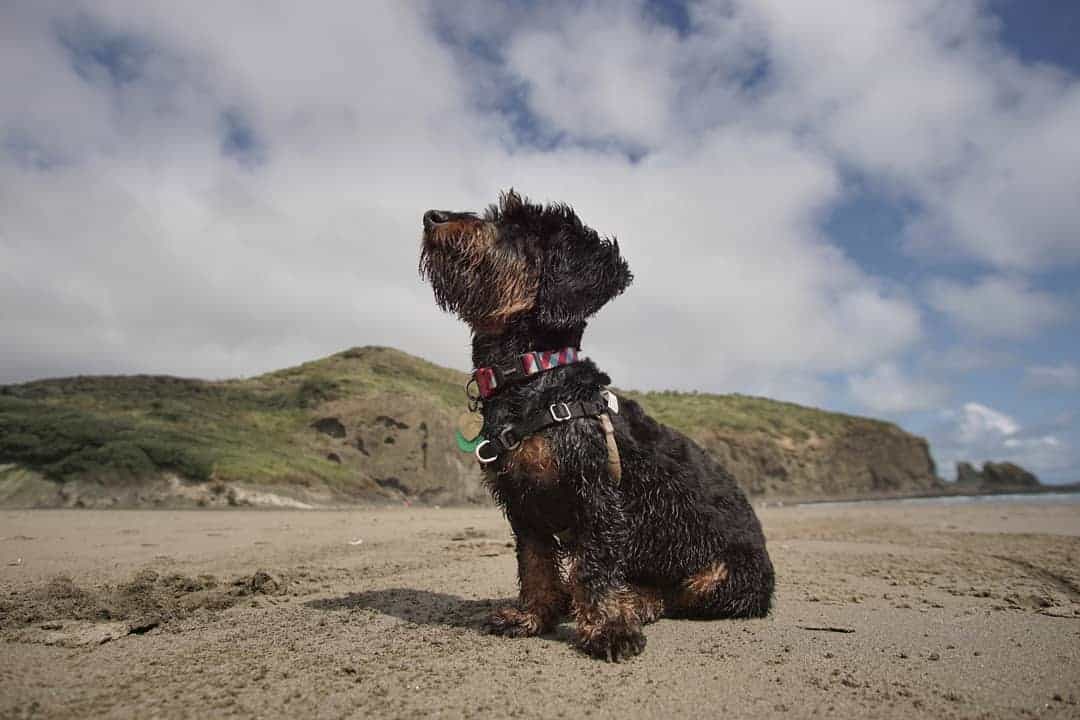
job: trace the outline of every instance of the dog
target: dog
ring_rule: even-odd
[[[649,417],[637,403],[606,390],[611,378],[578,353],[587,320],[630,285],[633,277],[616,240],[600,237],[567,204],[536,204],[510,189],[482,214],[431,210],[424,213],[419,272],[431,285],[438,306],[461,317],[471,328],[474,373],[467,390],[474,409],[482,411],[483,425],[475,450],[490,491],[508,519],[515,539],[520,594],[518,605],[497,610],[484,622],[486,631],[511,638],[550,633],[568,612],[576,622],[576,645],[591,656],[617,662],[642,653],[646,644],[643,626],[662,617],[710,619],[764,617],[771,608],[775,575],[759,520],[732,476],[692,440]],[[651,355],[646,337],[635,360]]]

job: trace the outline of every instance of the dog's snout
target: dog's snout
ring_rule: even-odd
[[[423,214],[423,224],[426,229],[430,229],[436,225],[450,221],[450,214],[444,211],[436,210],[429,210]]]

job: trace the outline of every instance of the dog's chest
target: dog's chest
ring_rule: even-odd
[[[560,481],[557,462],[550,452],[546,441],[539,435],[522,441],[521,446],[511,453],[498,471],[492,470],[490,480],[496,495],[518,523],[548,534],[560,532],[573,524],[573,505],[575,498],[573,491]]]
[[[550,441],[542,435],[535,435],[526,438],[514,449],[508,453],[499,473],[511,477],[522,489],[548,489],[556,487],[559,483],[559,466]]]

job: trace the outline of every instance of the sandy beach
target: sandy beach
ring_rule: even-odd
[[[760,511],[779,578],[775,612],[764,620],[704,622],[664,620],[648,627],[645,654],[621,665],[594,661],[573,650],[569,623],[549,637],[513,640],[482,635],[478,626],[486,613],[515,595],[514,559],[507,524],[495,509],[398,508],[345,511],[2,511],[0,519],[0,717],[689,717],[1080,718],[1080,502],[1019,501],[948,504],[891,502],[767,508]]]

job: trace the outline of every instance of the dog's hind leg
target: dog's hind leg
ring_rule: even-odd
[[[668,611],[672,616],[705,619],[763,617],[769,613],[774,586],[774,571],[765,550],[752,547],[728,550],[722,559],[714,562],[686,578],[671,594],[668,605]]]

